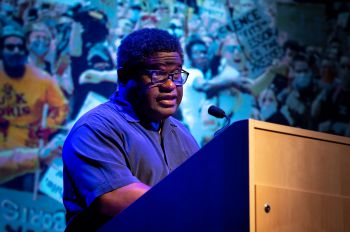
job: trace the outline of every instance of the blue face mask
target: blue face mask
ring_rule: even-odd
[[[297,89],[304,89],[310,85],[311,83],[311,74],[309,73],[304,73],[300,74],[296,74],[293,81],[293,86]]]
[[[49,47],[47,43],[43,41],[35,40],[37,41],[32,41],[30,45],[29,46],[29,50],[38,56],[41,56],[45,54],[49,49]]]

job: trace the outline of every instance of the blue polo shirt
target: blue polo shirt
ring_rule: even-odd
[[[115,189],[137,182],[141,182],[151,186],[155,185],[199,149],[198,145],[187,129],[178,121],[171,116],[164,121],[161,134],[150,126],[143,124],[138,118],[129,104],[121,99],[116,98],[98,106],[79,119],[70,132],[65,142],[63,149],[64,175],[64,190],[63,199],[67,212],[67,220],[69,220],[89,206],[98,197]]]

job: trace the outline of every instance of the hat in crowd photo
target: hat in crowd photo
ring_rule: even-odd
[[[52,36],[51,32],[48,26],[44,23],[37,22],[39,23],[35,23],[31,24],[31,26],[27,28],[27,32],[43,32],[50,37]]]
[[[15,25],[6,25],[6,26],[2,28],[2,30],[0,38],[3,39],[7,37],[13,36],[22,38],[23,40],[25,37],[25,36],[24,32],[22,28]]]

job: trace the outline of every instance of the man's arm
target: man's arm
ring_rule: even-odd
[[[233,87],[245,93],[250,93],[250,89],[247,85],[247,81],[242,79],[239,75],[238,73],[225,73],[227,74],[222,74],[215,77],[209,80],[201,79],[195,81],[193,85],[196,90],[199,91],[207,93],[211,93],[216,92]]]
[[[68,111],[68,103],[63,93],[56,82],[55,82],[51,79],[47,79],[46,82],[46,89],[45,96],[43,96],[43,102],[48,104],[49,110],[48,112],[47,125],[49,129],[50,127],[53,131],[57,130],[55,128],[60,125],[65,121]],[[47,77],[50,78],[52,77]]]
[[[24,148],[17,148],[9,150],[4,150],[0,151],[0,183],[3,183],[21,175],[28,173],[34,172],[39,166],[38,148],[28,148],[22,147]]]
[[[272,83],[277,74],[279,74],[283,76],[287,76],[286,75],[288,68],[286,65],[282,64],[273,64],[266,69],[265,72],[258,77],[250,84],[248,88],[250,88],[251,92],[254,96],[257,96]]]
[[[69,232],[84,231],[94,231],[98,229],[109,220],[114,216],[119,213],[130,205],[151,188],[144,184],[135,182],[125,186],[104,194],[97,198],[95,200],[90,207],[76,216],[73,221],[70,221],[67,225],[65,231]]]
[[[118,82],[117,81],[117,70],[103,71],[99,71],[91,69],[88,69],[81,74],[79,78],[79,84],[91,83],[96,84],[94,83],[99,83],[104,81],[114,83]]]
[[[94,204],[96,210],[97,210],[102,214],[106,216],[113,216],[119,213],[130,205],[139,198],[150,189],[150,186],[146,185],[142,183],[133,183],[117,189],[116,189],[101,196],[97,198]]]

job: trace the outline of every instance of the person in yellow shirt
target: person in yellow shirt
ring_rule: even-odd
[[[46,140],[48,136],[57,130],[58,126],[64,121],[67,111],[67,103],[62,92],[50,76],[41,70],[31,65],[26,64],[28,53],[27,53],[24,34],[19,29],[12,26],[6,26],[3,30],[0,40],[1,52],[1,56],[3,63],[3,68],[0,73],[0,150],[18,147],[38,147],[40,138]],[[47,119],[42,120],[42,116],[47,116]]]
[[[4,151],[15,150],[19,148],[39,148],[44,146],[48,139],[60,126],[64,121],[68,111],[66,99],[58,86],[48,74],[34,66],[27,64],[28,53],[26,47],[26,40],[21,28],[17,28],[13,26],[7,26],[3,28],[0,38],[0,54],[2,62],[2,68],[0,71],[0,152]],[[19,173],[8,173],[9,176],[19,176],[16,174],[31,172],[33,168],[38,166],[38,159],[31,159],[33,152],[29,152],[27,157],[19,159],[13,159],[10,157],[1,157],[0,170],[13,170]],[[23,164],[16,164],[21,169],[15,168],[8,169],[7,165],[10,158],[13,161],[19,162],[23,161]],[[16,154],[16,152],[11,152],[8,154]],[[12,166],[14,162],[10,162]]]

